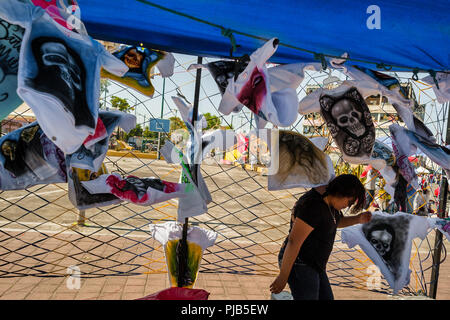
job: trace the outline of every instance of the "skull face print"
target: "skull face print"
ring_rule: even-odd
[[[41,45],[41,52],[43,64],[48,67],[54,66],[59,69],[60,77],[66,84],[69,89],[69,92],[71,100],[75,100],[75,89],[81,91],[83,88],[80,76],[80,69],[77,65],[74,59],[68,52],[66,48],[62,43],[51,42],[47,42]]]
[[[344,92],[339,90],[335,92],[330,91],[330,94],[324,94],[319,97],[321,115],[324,119],[331,134],[337,145],[344,155],[353,158],[346,161],[360,161],[371,156],[375,140],[375,129],[370,111],[362,96],[356,88],[353,87]]]
[[[143,60],[144,60],[144,55],[136,50],[135,48],[131,48],[124,56],[123,62],[131,69],[136,69],[141,68]]]
[[[373,231],[370,235],[369,240],[371,244],[377,251],[380,255],[380,256],[384,257],[386,254],[390,252],[391,248],[391,244],[394,236],[385,229],[382,230],[377,230]]]
[[[331,110],[331,114],[337,125],[342,128],[345,128],[357,137],[364,135],[366,131],[365,126],[361,123],[362,117],[362,113],[357,110],[354,102],[349,99],[342,99],[335,103]]]

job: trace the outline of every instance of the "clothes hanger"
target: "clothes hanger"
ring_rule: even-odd
[[[339,78],[331,75],[332,71],[329,67],[328,70],[329,71],[323,71],[328,73],[328,77],[323,80],[323,84],[324,86],[328,86],[335,83],[336,84],[341,84],[342,82],[343,81]]]

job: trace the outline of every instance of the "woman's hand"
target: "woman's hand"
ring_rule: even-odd
[[[363,212],[358,215],[359,223],[363,224],[366,223],[370,222],[372,215],[370,211],[366,211],[364,212]]]
[[[280,275],[277,276],[277,277],[270,286],[270,291],[275,294],[279,293],[285,288],[287,281],[287,277],[284,277]]]

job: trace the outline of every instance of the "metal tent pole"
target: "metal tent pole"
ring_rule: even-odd
[[[182,236],[179,243],[178,264],[178,287],[182,287],[186,285],[183,280],[186,273],[187,267],[187,256],[188,258],[187,249],[187,240],[188,218],[185,218],[185,221],[183,225]],[[201,67],[196,72],[196,78],[193,109],[192,124],[195,131],[195,123],[198,118],[198,110],[199,98],[201,79]],[[195,163],[195,151],[191,156],[190,167],[189,169],[192,177],[193,183],[198,184],[197,179],[197,172],[199,164]],[[197,61],[198,65],[202,63],[202,57],[198,57]],[[196,147],[200,147],[200,146],[191,145],[195,149]],[[195,137],[191,137],[192,140]]]
[[[163,117],[164,104],[165,94],[165,78],[163,78],[163,84],[162,97],[161,110],[160,115],[160,119],[164,118]],[[161,157],[160,153],[161,141],[161,132],[158,132],[158,139],[157,154],[157,158],[159,161]]]
[[[430,298],[436,299],[440,265],[441,259],[441,254],[443,243],[443,235],[439,230],[435,230],[435,241],[432,258],[432,267],[430,281],[430,290],[428,294]],[[439,218],[445,218],[446,214],[447,201],[448,193],[448,177],[443,176],[445,170],[441,170],[442,174],[441,175],[440,189],[439,200],[439,208],[437,214]],[[445,144],[448,145],[450,144],[450,111],[449,109],[450,103],[447,103],[446,106],[448,114],[447,125],[447,129],[445,139]]]

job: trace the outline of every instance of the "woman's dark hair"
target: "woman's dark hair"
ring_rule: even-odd
[[[365,200],[365,195],[366,191],[363,185],[359,179],[355,175],[349,174],[343,174],[336,177],[327,185],[326,190],[322,197],[329,195],[343,197],[350,197],[355,199],[355,204],[351,210],[352,213],[356,213],[364,208]]]

